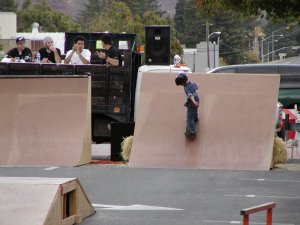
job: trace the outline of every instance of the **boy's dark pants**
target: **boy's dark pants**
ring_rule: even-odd
[[[187,109],[187,115],[186,120],[187,124],[186,129],[186,134],[189,135],[193,135],[195,134],[197,130],[196,127],[198,120],[198,115],[197,108],[192,106],[188,106]]]

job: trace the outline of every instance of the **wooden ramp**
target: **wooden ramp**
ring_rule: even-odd
[[[186,109],[184,106],[185,98],[183,87],[176,86],[174,81],[176,74],[145,73],[142,80],[133,145],[129,165],[131,167],[188,168],[240,169],[261,170],[269,170],[271,163],[275,125],[277,100],[279,85],[279,75],[215,74],[192,74],[188,77],[200,85],[200,98],[198,136],[194,141],[188,140],[184,137]]]
[[[51,77],[15,76],[0,77],[0,165],[19,166],[75,166],[85,164],[91,162],[91,106],[90,77],[78,76],[61,77],[55,76]]]
[[[95,213],[93,208],[82,187],[76,178],[36,178],[30,177],[26,178],[22,177],[0,177],[0,220],[1,225],[11,225],[15,224],[22,225],[71,225],[77,223],[81,223],[83,219]]]

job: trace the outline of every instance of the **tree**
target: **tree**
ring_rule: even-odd
[[[60,12],[52,10],[47,0],[43,0],[39,3],[35,4],[31,4],[31,0],[26,0],[22,8],[18,13],[18,32],[27,32],[31,31],[31,27],[34,22],[40,23],[40,29],[44,32],[76,32],[82,30],[79,24],[75,22],[68,16]]]
[[[30,8],[32,4],[32,1],[30,0],[25,0],[22,6],[23,11],[24,10]]]
[[[110,5],[106,11],[104,11],[98,16],[91,20],[88,28],[89,32],[101,32],[108,31],[112,33],[119,33],[124,32],[129,33],[133,33],[137,34],[137,43],[141,44],[145,44],[145,31],[144,26],[149,25],[172,25],[170,21],[159,16],[152,11],[148,11],[144,12],[142,16],[137,15],[132,13],[129,7],[123,2],[114,1]],[[182,49],[180,43],[175,37],[175,35],[172,35],[171,44],[172,48],[172,53],[178,54],[182,54]],[[171,29],[173,34],[175,33],[174,29],[175,28]]]
[[[0,12],[16,12],[17,10],[17,5],[15,1],[16,0],[0,0]]]
[[[112,3],[106,11],[104,11],[97,16],[92,19],[89,25],[88,30],[91,32],[101,32],[108,31],[112,33],[119,33],[123,32],[132,33],[137,33],[142,29],[141,24],[141,19],[138,15],[134,16],[132,14],[129,8],[130,7],[127,7],[125,3],[114,1],[116,2],[112,2]]]
[[[107,9],[107,1],[103,0],[87,0],[89,1],[85,1],[84,8],[81,12],[80,15],[80,19],[82,27],[86,28],[91,19],[98,16],[100,14]]]
[[[177,32],[177,36],[180,42],[184,44],[188,47],[195,47],[200,41],[206,41],[206,34],[205,25],[207,21],[209,24],[209,33],[211,34],[217,31],[221,31],[220,44],[220,55],[227,64],[235,64],[243,62],[243,53],[249,50],[249,40],[248,38],[255,25],[255,18],[242,16],[241,14],[235,13],[235,14],[230,11],[223,9],[216,0],[205,1],[204,0],[200,9],[197,5],[197,1],[193,0],[179,0],[176,6],[176,13],[174,19],[175,25]],[[212,35],[209,41],[215,41],[214,36]]]
[[[160,4],[158,0],[119,0],[120,2],[124,2],[130,9],[133,15],[135,15],[137,14],[141,16],[143,15],[145,11],[151,11],[160,16],[163,16],[165,13],[166,12],[162,11]]]
[[[130,10],[133,15],[137,15],[142,16],[145,11],[151,11],[158,15],[163,16],[165,12],[162,11],[158,0],[120,0],[117,2],[122,2],[126,4],[126,5]],[[84,24],[92,18],[99,15],[103,12],[107,10],[109,6],[115,0],[111,1],[105,0],[88,0],[85,4],[83,9],[81,13],[81,20],[84,21],[83,26],[85,26]]]
[[[179,33],[183,33],[185,29],[185,6],[186,0],[178,0],[178,1],[175,7],[176,13],[174,17],[174,21],[176,28],[177,32]]]
[[[292,17],[298,19],[299,19],[300,15],[300,1],[292,0],[284,0],[286,1],[278,0],[262,0],[264,1],[258,0],[220,0],[221,4],[228,9],[231,9],[238,12],[242,12],[247,15],[254,15],[258,13],[262,10],[266,11],[268,16],[270,16],[274,18],[281,18],[286,19],[284,18]]]

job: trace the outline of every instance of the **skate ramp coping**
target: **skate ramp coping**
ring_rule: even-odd
[[[198,92],[200,98],[198,132],[195,140],[188,140],[184,137],[186,109],[183,105],[186,100],[183,87],[175,85],[174,81],[177,74],[143,73],[133,144],[129,163],[129,167],[172,168],[190,168],[223,169],[269,170],[271,164],[276,116],[277,99],[280,79],[279,75],[251,74],[189,74],[189,79],[199,84],[200,88]]]
[[[10,225],[14,224],[23,225],[69,225],[81,223],[83,219],[95,213],[95,211],[91,203],[85,193],[78,179],[74,178],[55,178],[13,177],[0,177],[0,217],[1,225]]]
[[[50,77],[44,76],[39,77],[29,76],[0,76],[0,106],[1,104],[0,113],[0,165],[17,166],[77,166],[91,162],[91,82],[89,77],[85,76],[74,76],[64,77],[54,76]]]

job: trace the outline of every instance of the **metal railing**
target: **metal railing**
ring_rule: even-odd
[[[266,225],[272,225],[272,209],[277,205],[273,202],[268,203],[264,204],[249,208],[241,210],[240,214],[243,216],[243,225],[247,225],[251,224],[249,223],[250,219],[250,215],[258,212],[266,210],[267,211],[266,218]]]

